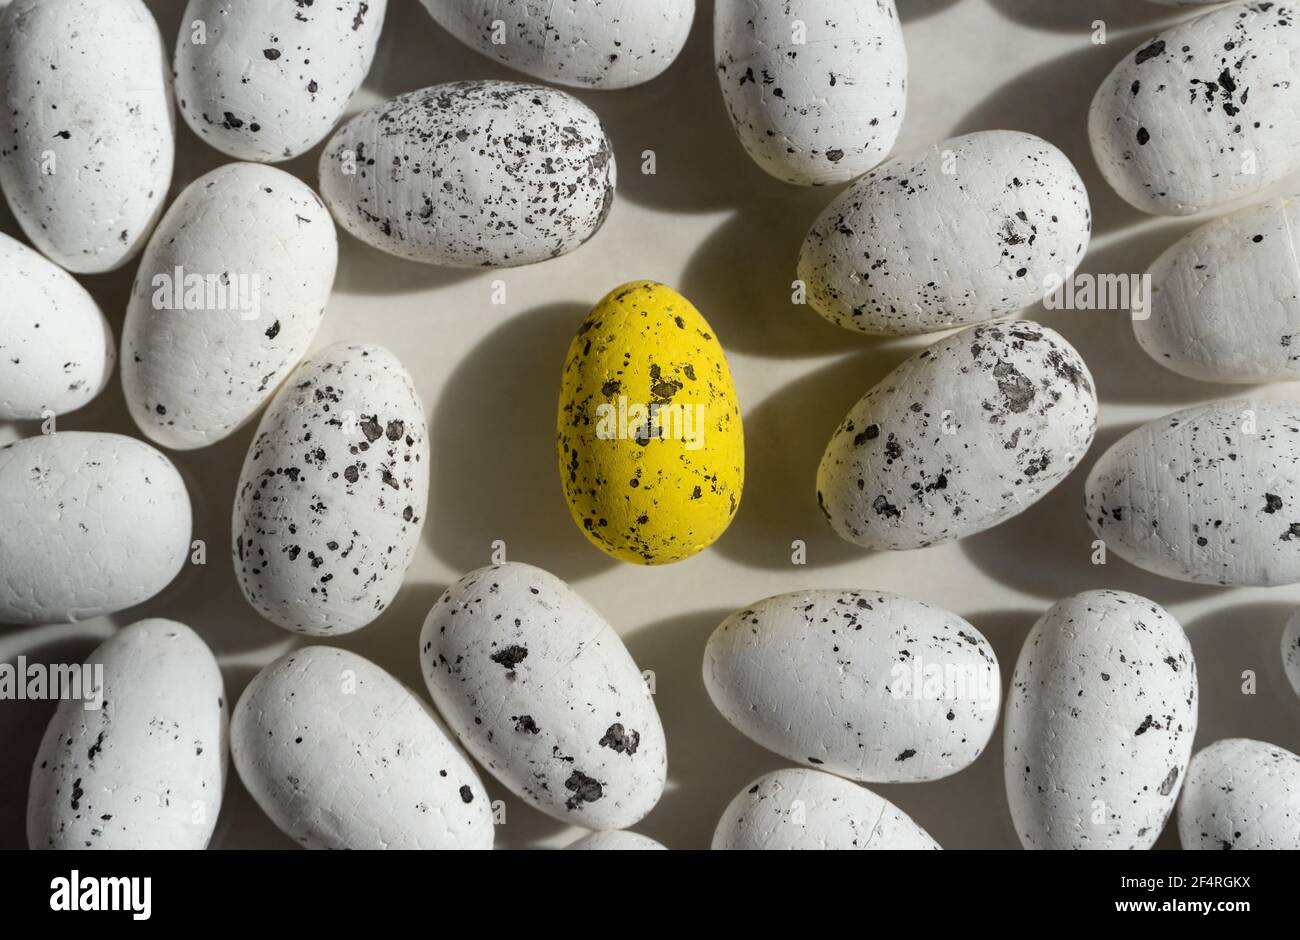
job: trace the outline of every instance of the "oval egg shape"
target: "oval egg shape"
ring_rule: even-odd
[[[177,450],[200,448],[224,439],[249,422],[307,351],[319,327],[332,288],[337,262],[337,238],[331,216],[314,192],[289,174],[260,164],[238,163],[222,166],[191,183],[171,206],[150,240],[134,282],[123,331],[122,380],[126,400],[134,421],[151,440]]]
[[[340,635],[365,627],[387,608],[399,590],[418,543],[428,498],[429,450],[423,407],[410,376],[395,355],[376,345],[336,343],[302,363],[272,401],[259,426],[241,471],[234,507],[232,545],[236,573],[245,598],[263,616],[286,629],[315,636]]]
[[[1204,381],[1228,383],[1257,383],[1300,379],[1300,281],[1291,232],[1300,229],[1300,202],[1284,199],[1234,212],[1205,224],[1175,243],[1149,268],[1150,294],[1134,307],[1133,328],[1141,347],[1158,363],[1185,376]]]
[[[331,647],[309,646],[286,653],[257,674],[239,699],[231,723],[231,751],[240,779],[261,808],[280,830],[306,848],[317,849],[490,849],[494,838],[492,813],[486,791],[468,760],[444,732],[430,708],[390,674],[358,655]]]
[[[594,832],[580,838],[566,847],[570,850],[621,851],[652,850],[663,850],[667,848],[653,839],[630,831],[615,830]]]
[[[419,639],[423,674],[435,706],[470,754],[524,801],[563,822],[599,830],[623,829],[637,823],[657,804],[666,783],[666,748],[663,729],[648,686],[617,633],[563,581],[540,569],[518,562],[474,570],[448,589],[430,610]]]
[[[92,401],[108,383],[116,358],[112,329],[94,300],[70,274],[33,250],[6,235],[0,234],[0,281],[4,286],[4,297],[0,301],[0,395],[0,420],[28,420],[75,411]]]
[[[717,71],[724,101],[743,148],[762,169],[779,180],[800,185],[822,185],[846,182],[877,165],[893,148],[905,116],[908,61],[901,26],[893,0],[846,4],[837,0],[796,0],[778,5],[761,5],[750,0],[716,0],[714,22],[714,48]]]
[[[1300,406],[1289,402],[1241,399],[1209,403],[1159,418],[1127,434],[1096,461],[1086,481],[1086,508],[1089,524],[1108,549],[1138,567],[1175,580],[1230,586],[1270,586],[1300,582]]]
[[[1001,685],[997,658],[985,638],[965,620],[944,610],[897,595],[867,590],[810,590],[771,597],[729,616],[711,635],[705,651],[703,676],[708,694],[724,718],[756,743],[789,759],[858,781],[886,783],[937,780],[967,767],[983,752],[998,718]]]
[[[47,257],[70,271],[90,274],[115,270],[139,253],[161,213],[172,175],[175,146],[171,95],[161,37],[153,16],[141,0],[14,0],[0,23],[0,104],[8,118],[0,124],[0,183],[10,208],[26,235]]]
[[[468,81],[441,85],[404,95],[359,114],[333,134],[320,159],[321,193],[339,224],[363,243],[406,259],[452,267],[510,267],[543,261],[575,250],[601,227],[612,206],[617,172],[612,146],[595,112],[567,93],[534,85],[491,81]]]
[[[906,550],[956,540],[990,528],[1026,510],[1062,481],[1084,457],[1096,430],[1098,406],[1094,383],[1083,359],[1058,333],[1030,321],[1010,321],[972,327],[939,341],[900,364],[853,407],[830,439],[817,474],[817,498],[824,515],[842,539],[873,550]]]
[[[997,130],[959,137],[896,157],[863,175],[825,209],[805,236],[798,263],[798,276],[807,289],[807,302],[827,320],[846,329],[877,335],[922,334],[1010,315],[1041,301],[1072,274],[1088,250],[1092,214],[1085,185],[1067,157],[1053,145],[1029,134]]]
[[[684,296],[653,281],[634,281],[612,291],[587,316],[571,344],[564,366],[558,416],[557,447],[562,484],[572,518],[591,542],[611,556],[629,562],[652,565],[678,562],[699,552],[721,537],[739,507],[744,481],[744,438],[739,404],[723,349],[708,323]]]
[[[1191,762],[1178,806],[1178,834],[1183,850],[1300,850],[1300,755],[1261,741],[1237,738],[1220,740],[1196,753]]]
[[[1296,26],[1300,8],[1294,3],[1264,2],[1232,5],[1174,25],[1147,41],[1120,61],[1100,86],[1091,105],[1088,127],[1092,150],[1105,179],[1125,201],[1143,212],[1173,217],[1194,214],[1252,194],[1300,169],[1300,137],[1295,86],[1300,83],[1300,30]]]
[[[0,570],[5,589],[0,595],[0,623],[37,624],[81,621],[127,608],[153,597],[169,584],[185,564],[191,537],[191,505],[183,479],[166,456],[144,443],[121,435],[61,430],[53,434],[24,439],[0,449],[0,506],[5,506],[5,523],[0,526]]]
[[[867,789],[836,776],[808,769],[783,769],[762,776],[741,791],[726,808],[716,828],[712,842],[712,850],[933,850],[941,848],[922,828],[890,802]]]
[[[45,732],[31,774],[27,808],[27,839],[31,849],[203,849],[208,846],[218,818],[226,780],[228,722],[221,671],[209,648],[190,628],[170,620],[148,619],[119,630],[92,652],[79,672],[80,697],[62,698]]]
[[[303,154],[324,139],[337,123],[371,67],[386,11],[387,0],[367,0],[348,3],[267,3],[263,0],[188,0],[174,56],[175,95],[181,115],[194,133],[223,153],[240,160],[278,163]]]
[[[1173,808],[1186,771],[1197,724],[1197,673],[1191,647],[1181,626],[1161,607],[1138,595],[1105,590],[1084,592],[1059,601],[1034,625],[1021,649],[1008,696],[1004,732],[1004,774],[1012,820],[1025,849],[1149,849],[1155,842]]]
[[[1284,669],[1290,683],[1296,694],[1300,697],[1300,610],[1289,619],[1282,637],[1282,653]]]
[[[427,11],[440,26],[467,46],[511,68],[542,80],[567,86],[614,90],[649,82],[668,68],[685,46],[695,12],[695,0],[656,0],[652,3],[593,3],[588,0],[561,0],[557,1],[515,0],[505,3],[486,3],[481,0],[422,0]]]

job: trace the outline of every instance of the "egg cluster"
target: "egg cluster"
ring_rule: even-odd
[[[230,507],[229,565],[252,615],[313,639],[265,665],[230,704],[216,656],[190,626],[154,617],[120,628],[90,655],[100,707],[60,702],[31,769],[26,830],[31,848],[206,848],[217,825],[229,761],[262,812],[305,848],[492,848],[498,816],[481,772],[544,815],[594,831],[572,849],[662,849],[634,832],[669,786],[668,743],[652,686],[610,622],[558,576],[505,559],[463,575],[431,606],[409,658],[429,696],[331,639],[366,628],[391,607],[417,554],[429,507],[431,457],[474,443],[437,436],[402,357],[363,338],[313,349],[339,270],[339,228],[372,249],[439,268],[504,269],[554,260],[598,237],[619,184],[613,140],[583,94],[646,84],[673,65],[697,19],[693,0],[648,3],[422,0],[446,34],[534,81],[455,80],[349,110],[376,57],[387,1],[273,4],[257,0],[188,0],[172,57],[144,0],[15,0],[0,16],[0,189],[29,244],[0,236],[0,421],[44,421],[42,430],[0,450],[0,624],[62,624],[127,610],[167,591],[183,592],[195,552],[190,487],[167,453],[208,449],[247,427],[252,437],[233,492],[192,494]],[[983,129],[891,156],[906,118],[909,61],[894,0],[715,0],[713,32],[717,88],[742,150],[779,185],[841,185],[788,262],[812,310],[846,332],[893,338],[942,333],[863,393],[806,471],[807,495],[848,548],[897,553],[966,539],[1029,512],[1083,463],[1098,429],[1099,391],[1083,355],[1056,331],[1022,316],[1072,276],[1090,249],[1094,211],[1081,173],[1055,144],[1023,131]],[[718,849],[937,849],[935,838],[867,784],[918,783],[958,775],[985,753],[1001,720],[1006,801],[1025,848],[1151,848],[1174,811],[1183,848],[1300,848],[1300,757],[1272,744],[1232,737],[1192,752],[1198,726],[1198,671],[1184,627],[1155,600],[1103,588],[1061,598],[1031,628],[1007,683],[991,642],[964,617],[928,603],[860,585],[779,593],[730,613],[707,640],[701,676],[710,701],[737,732],[795,765],[754,779],[722,812],[711,842]],[[741,404],[721,337],[688,298],[652,279],[612,287],[578,324],[554,386],[554,451],[534,455],[548,470],[589,550],[635,566],[675,565],[711,548],[742,510],[747,468]],[[1137,210],[1171,217],[1222,208],[1300,169],[1300,4],[1236,3],[1180,22],[1126,54],[1095,93],[1086,131],[1106,183]],[[1300,402],[1229,399],[1182,410],[1131,430],[1092,463],[1081,508],[1102,550],[1166,579],[1224,587],[1300,585]],[[1292,199],[1240,207],[1193,230],[1156,260],[1133,320],[1137,344],[1162,366],[1203,382],[1254,383],[1300,379],[1300,276]],[[138,435],[56,429],[55,421],[103,393],[115,368]],[[235,160],[172,192],[177,111],[194,135]],[[118,346],[105,314],[74,276],[114,271],[138,260]],[[1282,636],[1282,668],[1300,693],[1300,613]],[[275,166],[319,148],[317,190]]]

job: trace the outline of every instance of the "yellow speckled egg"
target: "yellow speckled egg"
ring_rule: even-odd
[[[564,369],[558,419],[557,449],[565,495],[574,520],[593,543],[613,557],[640,564],[666,564],[688,558],[714,542],[725,530],[739,507],[743,483],[744,453],[742,423],[734,385],[721,346],[706,320],[686,299],[669,287],[650,281],[634,281],[612,291],[588,315],[571,344]]]

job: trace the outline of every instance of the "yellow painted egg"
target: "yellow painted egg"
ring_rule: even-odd
[[[564,491],[573,519],[594,544],[616,558],[640,564],[667,564],[689,558],[717,540],[738,510],[743,485],[744,449],[741,417],[732,378],[722,348],[709,324],[690,302],[669,287],[650,281],[634,281],[617,288],[592,309],[573,340],[565,363],[559,408],[557,446]]]

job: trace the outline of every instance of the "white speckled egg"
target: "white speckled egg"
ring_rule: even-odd
[[[0,600],[0,623],[33,624],[79,621],[131,607],[156,595],[174,579],[186,561],[191,535],[191,507],[185,484],[168,458],[142,441],[114,434],[64,431],[17,441],[0,451]]]
[[[1071,274],[1087,251],[1092,224],[1086,188],[1069,159],[1052,144],[1028,134],[1011,131],[986,131],[952,139],[892,159],[864,175],[827,207],[804,237],[797,274],[806,287],[808,304],[833,324],[858,332],[890,335],[921,334],[1010,315],[1040,301]]]
[[[339,224],[361,241],[402,258],[452,267],[508,267],[538,262],[573,251],[600,228],[612,206],[617,170],[611,144],[596,114],[565,92],[533,85],[491,81],[468,81],[441,85],[404,95],[359,114],[333,134],[320,160],[321,192]]]
[[[620,851],[625,850],[663,850],[667,848],[654,839],[629,831],[616,830],[594,832],[580,838],[565,848],[572,850]]]
[[[112,330],[95,301],[73,277],[38,253],[6,235],[0,234],[0,347],[0,420],[41,418],[47,412],[58,416],[79,409],[97,396],[109,380],[116,357]]]
[[[448,589],[429,611],[419,640],[423,674],[435,705],[471,755],[524,801],[563,821],[595,830],[621,829],[635,824],[657,804],[666,783],[666,750],[664,734],[650,691],[616,631],[563,581],[540,569],[518,562],[474,570]]]
[[[1196,753],[1191,762],[1178,807],[1178,833],[1183,850],[1300,850],[1300,756],[1277,746],[1254,740],[1237,738],[1220,740]]]
[[[328,2],[269,3],[264,0],[190,0],[181,21],[174,62],[176,97],[181,115],[193,131],[221,152],[242,160],[277,162],[298,156],[324,140],[369,72],[384,19],[387,0],[335,0]]]
[[[309,849],[489,849],[494,841],[493,822],[488,796],[470,763],[445,733],[430,707],[385,671],[358,655],[331,647],[311,646],[289,652],[260,671],[239,699],[231,723],[231,751],[240,779],[267,816],[287,835]]]
[[[221,806],[227,770],[227,713],[221,672],[210,650],[190,628],[170,620],[147,619],[119,630],[89,655],[80,673],[92,681],[80,689],[80,697],[62,699],[45,732],[32,771],[28,794],[27,831],[29,846],[34,849],[204,849],[211,839]]]
[[[127,405],[138,426],[153,441],[174,449],[197,449],[220,441],[248,423],[307,351],[320,325],[333,282],[337,260],[337,235],[330,215],[314,191],[287,173],[258,164],[236,163],[219,167],[190,184],[170,207],[149,242],[133,286],[123,331],[122,378]]]
[[[246,599],[263,616],[286,629],[315,636],[341,635],[362,628],[379,616],[396,595],[414,555],[428,500],[429,449],[423,408],[410,376],[395,355],[376,345],[336,343],[302,363],[273,400],[259,426],[240,475],[233,516],[233,550],[236,573]]]
[[[712,850],[933,850],[941,847],[909,817],[891,803],[868,789],[829,774],[809,769],[784,769],[762,776],[741,791],[726,808],[713,835]]]
[[[1300,609],[1291,617],[1284,631],[1282,642],[1283,665],[1288,679],[1296,694],[1300,696]]]
[[[1300,582],[1300,405],[1291,402],[1238,399],[1197,406],[1154,420],[1123,437],[1095,462],[1085,485],[1088,521],[1109,550],[1131,563],[1159,575],[1185,581],[1235,586],[1270,586]]]
[[[907,55],[894,0],[864,0],[850,4],[839,0],[794,0],[774,5],[745,0],[716,0],[713,46],[723,97],[742,145],[759,166],[778,179],[805,186],[845,182],[874,167],[890,152],[901,128],[906,107]]]
[[[1088,591],[1058,601],[1032,628],[1021,650],[1007,699],[1004,741],[1004,773],[1011,815],[1022,844],[1029,849],[1146,849],[1152,847],[1173,808],[1185,772],[1197,724],[1197,675],[1191,647],[1180,625],[1164,609],[1143,597],[1118,591]]]
[[[1300,100],[1293,87],[1300,82],[1300,8],[1294,3],[1269,2],[1231,5],[1175,25],[1147,41],[1121,60],[1096,92],[1089,115],[1089,132],[1094,156],[1106,180],[1126,201],[1144,212],[1174,216],[1194,214],[1252,194],[1300,169]]]
[[[943,339],[900,364],[851,409],[828,443],[817,476],[818,502],[836,532],[846,540],[871,549],[910,549],[956,540],[995,526],[1029,508],[1069,474],[1090,446],[1096,429],[1098,406],[1093,380],[1082,358],[1058,333],[1029,321],[1009,321],[972,327]]]
[[[1134,332],[1143,349],[1160,364],[1196,380],[1230,383],[1253,383],[1300,379],[1300,278],[1291,231],[1300,229],[1300,202],[1284,199],[1238,211],[1205,224],[1171,246],[1150,268],[1151,292],[1134,311]]]
[[[13,214],[32,243],[56,263],[78,273],[101,273],[119,268],[138,253],[157,220],[170,185],[174,156],[174,120],[162,42],[155,19],[141,0],[16,0],[0,19],[0,106],[7,118],[0,124],[0,183]]]
[[[695,13],[695,0],[659,0],[629,3],[621,0],[422,0],[427,11],[441,26],[467,46],[507,66],[538,79],[563,85],[601,89],[622,89],[649,81],[668,69],[685,45]]]
[[[897,595],[867,590],[810,590],[771,597],[729,616],[710,636],[704,658],[704,682],[713,703],[731,724],[762,746],[792,760],[855,780],[874,782],[908,782],[940,779],[964,769],[983,752],[998,719],[1001,685],[997,658],[985,638],[965,620],[947,611]]]

